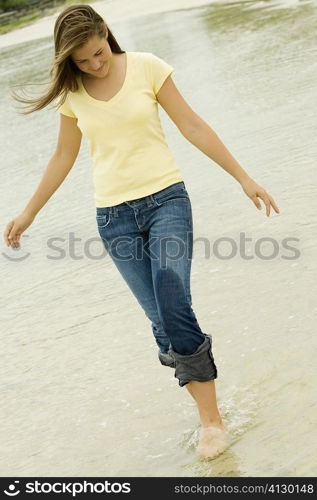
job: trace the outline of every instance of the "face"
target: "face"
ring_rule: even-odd
[[[112,59],[112,52],[110,47],[106,38],[100,38],[97,34],[89,39],[87,43],[73,52],[71,56],[72,60],[81,71],[91,76],[91,77],[100,78],[107,76],[111,67]]]

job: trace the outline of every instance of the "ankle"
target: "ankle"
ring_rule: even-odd
[[[212,426],[220,427],[225,425],[221,417],[220,416],[213,419],[207,418],[209,419],[202,419],[201,422],[201,427],[204,428]]]

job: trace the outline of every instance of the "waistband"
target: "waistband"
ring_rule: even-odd
[[[116,213],[120,207],[132,206],[133,207],[137,206],[141,204],[145,204],[149,207],[155,205],[155,201],[159,201],[161,196],[174,192],[181,188],[186,189],[184,181],[180,181],[173,184],[159,191],[149,195],[147,195],[141,198],[125,201],[117,205],[108,207],[96,207],[96,215],[102,215],[108,213]]]

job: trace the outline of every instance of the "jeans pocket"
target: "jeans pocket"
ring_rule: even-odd
[[[102,229],[106,228],[109,224],[111,220],[111,216],[110,212],[108,212],[101,215],[96,215],[96,218],[98,229]]]
[[[189,200],[189,196],[187,191],[185,187],[181,186],[175,189],[165,192],[167,193],[162,192],[154,196],[155,200],[157,206],[161,206],[166,203],[168,202],[175,201],[182,201],[186,202]]]

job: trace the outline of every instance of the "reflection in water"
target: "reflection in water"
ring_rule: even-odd
[[[239,185],[219,167],[184,140],[165,114],[161,113],[167,139],[183,171],[193,208],[195,245],[192,272],[193,308],[203,331],[213,335],[215,361],[219,370],[217,385],[220,409],[233,436],[229,451],[209,463],[197,461],[194,450],[198,428],[197,412],[186,392],[180,389],[171,369],[160,366],[150,324],[103,249],[95,227],[91,165],[85,142],[73,170],[27,231],[20,252],[3,247],[10,260],[3,258],[2,281],[6,289],[1,299],[3,331],[1,341],[7,357],[1,372],[3,406],[8,418],[3,421],[1,441],[6,449],[1,467],[4,474],[24,475],[203,476],[316,476],[315,452],[311,436],[316,411],[315,388],[316,307],[312,292],[315,288],[316,192],[316,90],[315,28],[317,19],[317,8],[314,2],[218,2],[203,7],[151,15],[119,23],[112,27],[124,49],[155,52],[175,67],[174,80],[192,107],[214,128],[246,170],[273,195],[282,213],[267,218],[246,198]],[[27,116],[17,115],[8,90],[8,83],[44,81],[52,54],[52,38],[1,49],[1,108],[3,115],[0,143],[5,159],[2,171],[2,201],[3,225],[23,209],[32,193],[55,146],[59,120],[51,109]],[[31,255],[18,263],[12,259],[22,251]],[[243,255],[241,241],[243,233],[248,238]],[[55,238],[53,250],[49,238]]]

